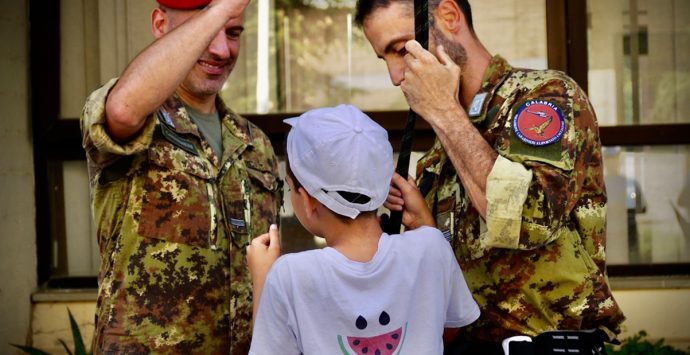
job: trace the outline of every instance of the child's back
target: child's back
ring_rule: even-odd
[[[441,354],[443,350],[442,334],[445,328],[459,328],[472,322],[479,317],[479,309],[471,296],[449,245],[437,228],[423,227],[397,235],[383,234],[377,222],[375,211],[385,200],[392,174],[392,151],[384,130],[353,106],[342,106],[311,111],[296,119],[287,120],[293,126],[287,144],[288,178],[295,215],[308,230],[326,239],[327,248],[283,256],[274,263],[268,275],[261,297],[250,354]]]

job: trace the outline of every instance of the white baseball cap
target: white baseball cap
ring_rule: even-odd
[[[290,168],[296,178],[309,194],[335,213],[354,219],[362,212],[377,210],[387,198],[393,173],[393,154],[386,130],[354,106],[342,104],[336,107],[319,108],[308,111],[300,116],[287,119],[283,121],[292,126],[287,138],[287,151]],[[361,194],[371,199],[363,203],[349,202],[339,192]]]

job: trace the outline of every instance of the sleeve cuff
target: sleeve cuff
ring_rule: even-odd
[[[144,126],[139,134],[129,141],[123,144],[115,142],[108,134],[106,128],[105,105],[106,99],[110,91],[117,81],[117,78],[111,80],[102,87],[92,93],[88,99],[83,112],[84,127],[86,128],[91,142],[98,152],[105,155],[130,155],[145,150],[151,143],[156,122],[152,114],[149,116]]]
[[[522,210],[528,194],[528,190],[533,176],[532,171],[527,169],[521,164],[513,162],[499,155],[487,179],[486,195],[487,207],[486,222],[482,225],[480,238],[483,249],[494,248],[503,248],[518,249],[522,219]]]

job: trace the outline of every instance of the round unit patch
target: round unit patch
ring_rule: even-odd
[[[545,146],[559,141],[562,137],[565,131],[565,124],[562,112],[557,105],[547,101],[541,100],[531,100],[526,102],[519,108],[514,116],[512,124],[512,128],[517,137],[526,144],[533,146]]]

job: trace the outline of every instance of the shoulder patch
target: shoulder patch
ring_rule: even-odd
[[[519,140],[528,145],[537,147],[549,145],[558,141],[562,138],[565,132],[565,124],[562,112],[556,104],[545,100],[531,100],[522,104],[513,117],[512,128]]]

